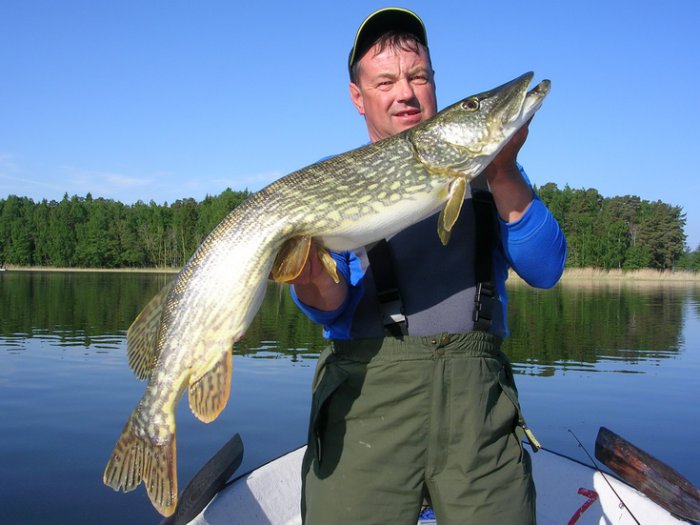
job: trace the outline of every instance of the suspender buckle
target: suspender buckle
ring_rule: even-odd
[[[403,311],[403,304],[399,292],[397,288],[392,288],[377,294],[382,318],[382,323],[388,335],[398,337],[402,335],[407,335],[407,320]]]
[[[491,326],[493,317],[493,309],[499,307],[495,286],[490,282],[481,282],[477,284],[474,302],[473,320],[474,322],[474,330],[481,331],[488,331]]]

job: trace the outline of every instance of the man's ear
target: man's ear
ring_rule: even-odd
[[[361,91],[358,85],[353,82],[350,82],[349,87],[351,100],[360,115],[365,115],[363,96]]]

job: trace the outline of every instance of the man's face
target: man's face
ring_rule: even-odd
[[[398,133],[430,118],[437,112],[437,106],[433,73],[426,50],[419,45],[419,53],[388,46],[381,53],[376,54],[376,47],[372,48],[360,59],[356,83],[350,82],[350,93],[352,101],[360,114],[364,115],[371,141],[375,142]]]

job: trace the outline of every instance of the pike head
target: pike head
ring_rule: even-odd
[[[486,167],[517,130],[527,123],[539,108],[550,89],[550,81],[545,79],[529,92],[527,91],[534,74],[529,72],[499,87],[464,99],[443,110],[432,119],[405,132],[413,145],[415,153],[421,162],[434,172],[472,179]]]

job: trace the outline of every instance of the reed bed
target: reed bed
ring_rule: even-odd
[[[559,284],[564,286],[571,285],[610,284],[614,283],[620,285],[663,285],[696,286],[700,285],[700,272],[680,271],[660,271],[651,269],[629,270],[606,270],[594,268],[571,268],[565,270]],[[511,270],[509,274],[508,283],[513,285],[524,284],[523,280]]]
[[[687,271],[660,271],[651,269],[629,270],[605,270],[593,268],[575,268],[571,269],[566,269],[562,278],[564,280],[589,279],[603,279],[618,280],[641,281],[700,281],[700,273]]]

